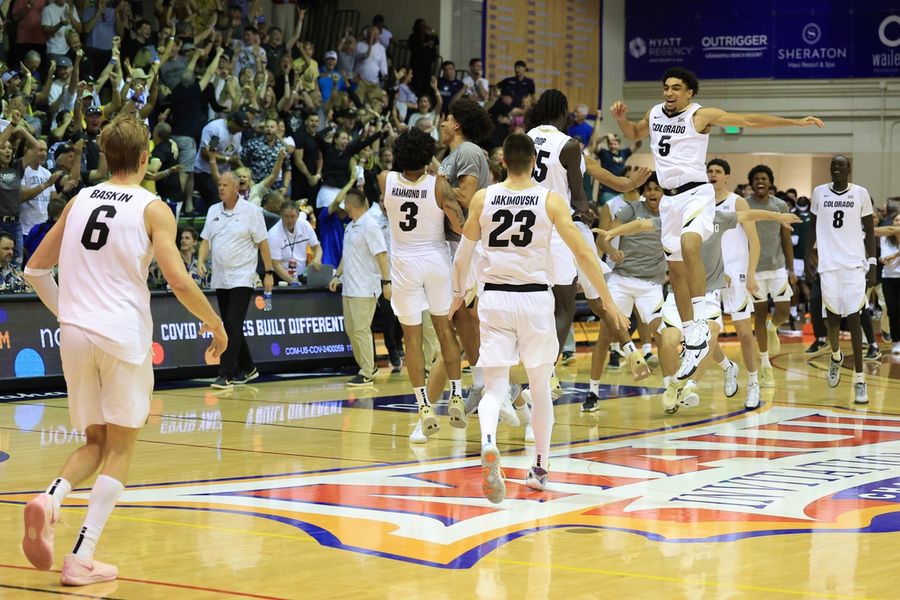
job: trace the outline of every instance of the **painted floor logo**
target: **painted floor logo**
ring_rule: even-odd
[[[835,410],[776,407],[764,413],[749,413],[667,430],[559,448],[552,455],[550,489],[536,493],[523,485],[530,456],[504,456],[504,469],[508,479],[507,500],[496,506],[483,499],[477,457],[432,462],[129,488],[120,498],[120,506],[216,511],[271,519],[303,530],[324,546],[444,568],[469,568],[500,545],[537,530],[573,526],[625,530],[661,542],[727,541],[745,537],[788,533],[900,531],[900,418]],[[0,501],[21,502],[28,495],[0,495]],[[68,502],[85,503],[87,493],[69,495]]]

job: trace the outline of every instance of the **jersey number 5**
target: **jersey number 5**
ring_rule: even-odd
[[[533,238],[533,233],[532,228],[535,224],[536,220],[536,216],[534,212],[526,210],[520,211],[515,214],[508,210],[499,210],[492,216],[492,221],[500,224],[489,236],[488,246],[497,248],[508,247],[511,242],[513,246],[520,247],[524,247],[529,245]],[[509,235],[509,238],[501,239],[500,236],[510,229],[514,223],[520,225],[518,234]]]
[[[532,174],[533,179],[538,183],[542,182],[546,179],[548,168],[544,161],[545,160],[550,157],[550,152],[543,150],[538,150],[536,154],[536,159],[535,168]]]
[[[658,145],[658,151],[660,156],[668,156],[671,150],[671,146],[667,141],[673,136],[669,135],[664,135],[660,137]]]
[[[417,224],[417,219],[416,217],[419,210],[418,205],[413,202],[405,202],[400,206],[400,210],[403,214],[404,220],[400,221],[398,225],[402,231],[407,232],[414,230]]]
[[[95,251],[99,250],[105,246],[110,232],[109,226],[106,221],[100,221],[100,215],[104,213],[109,220],[115,217],[117,212],[115,206],[109,205],[101,205],[93,210],[87,222],[81,238],[82,245],[85,249]]]

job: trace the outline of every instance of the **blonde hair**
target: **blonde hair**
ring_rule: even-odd
[[[149,131],[145,124],[135,114],[118,116],[101,131],[99,145],[106,158],[109,171],[113,174],[126,174],[139,172],[140,167],[140,157],[143,152],[148,151]]]

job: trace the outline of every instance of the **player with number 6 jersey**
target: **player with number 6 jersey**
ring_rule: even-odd
[[[67,387],[70,418],[76,430],[85,432],[86,443],[69,457],[47,489],[26,504],[24,512],[25,532],[22,545],[25,556],[37,569],[48,570],[53,566],[54,532],[64,498],[70,491],[99,472],[90,494],[86,515],[71,553],[65,557],[60,577],[63,585],[78,586],[113,580],[119,575],[116,567],[93,558],[99,538],[123,489],[137,436],[148,416],[154,381],[150,297],[146,283],[149,263],[154,256],[177,298],[202,324],[200,334],[212,333],[211,357],[219,356],[227,345],[227,336],[221,320],[188,273],[175,244],[176,224],[170,208],[141,186],[149,159],[148,132],[142,121],[130,116],[119,116],[101,132],[100,146],[107,156],[111,177],[106,183],[83,189],[67,206],[29,261],[25,275],[44,304],[60,319],[60,354]],[[59,264],[59,286],[49,270]]]
[[[402,166],[403,171],[381,171],[378,180],[383,194],[386,213],[391,229],[392,253],[391,257],[392,307],[403,329],[406,346],[407,370],[416,398],[420,418],[413,439],[434,435],[439,428],[426,388],[425,363],[423,345],[422,312],[428,310],[432,319],[451,387],[448,409],[451,426],[462,428],[466,426],[466,415],[461,386],[460,349],[448,317],[452,299],[452,290],[447,274],[451,268],[451,259],[444,226],[445,216],[453,231],[460,233],[464,219],[462,209],[450,191],[447,180],[426,173],[425,169],[434,157],[435,145],[432,136],[413,128],[401,135],[394,145],[395,163]]]

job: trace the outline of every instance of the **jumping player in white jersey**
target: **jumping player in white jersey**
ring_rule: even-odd
[[[860,312],[866,305],[866,291],[875,285],[876,259],[873,208],[869,193],[865,188],[849,182],[851,164],[848,158],[838,155],[833,158],[830,165],[832,183],[818,186],[813,190],[810,209],[812,213],[808,239],[807,269],[816,268],[821,282],[823,310],[826,320],[831,356],[827,379],[828,386],[834,388],[839,384],[843,357],[839,344],[839,331],[841,319],[845,316],[850,330],[854,362],[854,402],[860,404],[869,403],[863,369],[862,335],[860,321]]]
[[[573,221],[587,243],[595,248],[594,237],[590,229],[596,218],[587,200],[582,179],[586,168],[579,142],[562,132],[568,113],[568,100],[560,90],[550,89],[542,93],[535,105],[526,115],[526,126],[530,128],[528,134],[535,144],[536,162],[532,177],[537,184],[562,196],[569,206]],[[557,334],[560,350],[564,344],[575,315],[576,277],[580,283],[591,310],[603,319],[604,311],[599,299],[599,293],[584,274],[579,272],[573,255],[558,233],[553,234],[554,281],[553,288]],[[615,176],[601,167],[600,172],[595,174],[604,185],[623,192],[628,191],[642,184],[650,174],[648,169],[632,169],[628,177]],[[650,374],[642,355],[634,351],[632,343],[628,357],[633,369],[643,374]],[[558,380],[553,376],[554,387],[558,387]],[[606,273],[610,271],[605,265],[601,265]]]
[[[705,162],[709,131],[712,125],[760,128],[791,126],[824,126],[821,120],[811,116],[799,120],[759,114],[737,114],[692,103],[692,99],[699,91],[699,81],[691,71],[683,68],[671,68],[662,77],[664,102],[653,107],[637,122],[627,120],[628,107],[621,100],[613,104],[611,111],[625,136],[635,140],[650,135],[652,152],[659,180],[666,194],[660,206],[664,245],[668,256],[670,277],[685,335],[685,350],[676,377],[681,382],[689,378],[709,351],[709,327],[704,319],[695,317],[695,308],[701,313],[705,298],[706,277],[700,255],[701,243],[712,234],[715,198],[713,186],[708,183]]]
[[[451,285],[448,276],[452,263],[444,229],[445,216],[454,231],[461,233],[464,220],[461,208],[448,191],[449,185],[446,180],[424,173],[434,156],[436,144],[430,135],[412,128],[397,139],[394,146],[395,163],[403,172],[382,171],[378,178],[391,231],[392,251],[391,255],[392,307],[403,329],[406,350],[407,370],[419,411],[418,429],[427,436],[433,435],[439,428],[426,388],[425,363],[423,344],[422,312],[429,310],[439,342],[451,389],[448,407],[451,426],[463,428],[467,425],[461,385],[460,350],[448,316],[452,299]]]
[[[721,247],[724,263],[726,286],[721,292],[723,311],[730,316],[738,337],[745,366],[747,370],[747,392],[745,400],[745,407],[753,410],[760,405],[760,387],[758,377],[758,357],[751,319],[754,308],[752,295],[756,288],[755,272],[760,253],[760,244],[755,223],[743,223],[739,226],[722,234]],[[727,161],[716,157],[707,164],[707,174],[716,192],[716,211],[739,212],[749,210],[748,202],[730,191],[728,185],[730,166]],[[725,397],[733,397],[738,391],[738,366],[724,356],[719,345],[714,345],[712,358],[723,370],[725,377]]]
[[[153,194],[140,187],[149,160],[148,131],[142,122],[131,117],[119,117],[104,129],[99,139],[112,175],[106,183],[83,189],[67,206],[29,261],[25,275],[45,305],[59,318],[62,364],[67,386],[70,417],[74,428],[85,431],[86,444],[72,453],[47,491],[26,503],[23,549],[27,558],[37,568],[45,570],[52,568],[54,530],[65,495],[100,470],[89,497],[86,516],[71,554],[66,555],[60,577],[63,585],[84,585],[116,579],[118,568],[94,559],[94,548],[124,486],[136,438],[148,415],[153,384],[150,296],[146,283],[149,264],[154,257],[178,300],[203,323],[201,333],[212,333],[211,353],[218,357],[228,344],[223,323],[186,270],[176,245],[176,224],[170,209]],[[59,263],[59,286],[49,271]]]
[[[505,496],[505,485],[496,444],[496,431],[501,401],[509,391],[509,369],[521,360],[527,372],[532,396],[535,443],[535,460],[526,478],[526,486],[541,491],[547,484],[548,457],[553,423],[553,409],[550,394],[550,375],[559,350],[553,313],[551,238],[554,227],[575,256],[579,266],[599,293],[605,310],[618,328],[627,327],[628,320],[614,305],[606,287],[596,249],[586,242],[572,221],[568,204],[560,195],[534,183],[531,177],[535,164],[535,148],[530,136],[512,133],[504,142],[504,162],[509,174],[507,180],[476,193],[472,201],[453,269],[454,307],[462,306],[475,243],[481,239],[483,248],[477,271],[477,282],[483,289],[478,306],[480,325],[480,363],[484,372],[485,390],[479,406],[482,443],[482,483],[484,494],[491,502],[500,503]]]

